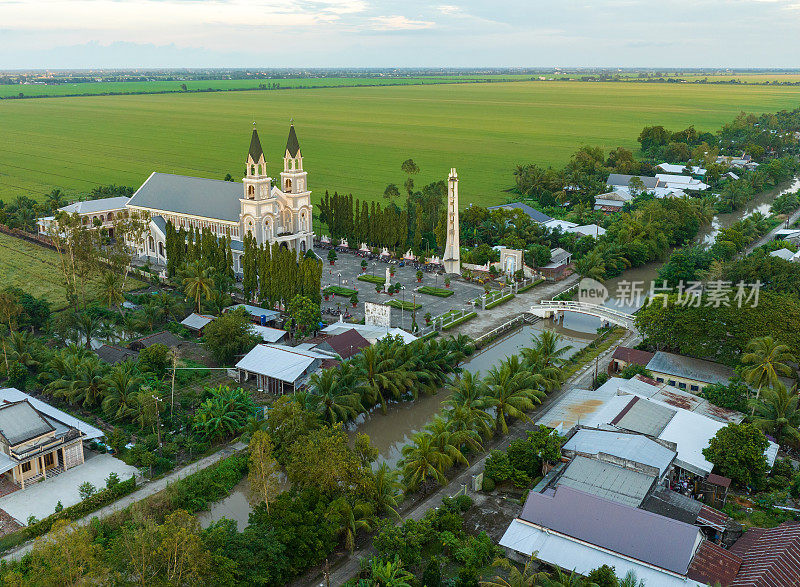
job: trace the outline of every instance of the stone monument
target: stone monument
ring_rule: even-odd
[[[391,278],[390,267],[389,269],[387,266],[385,275],[384,292],[388,292],[389,288],[391,284],[390,280]]]
[[[447,225],[446,245],[443,256],[443,263],[446,274],[461,274],[460,257],[460,244],[458,198],[458,179],[455,167],[451,168],[448,181]]]

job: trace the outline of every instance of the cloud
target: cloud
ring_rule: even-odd
[[[461,7],[453,5],[441,5],[437,7],[440,13],[447,15],[453,15],[461,13],[462,11]]]
[[[373,29],[385,31],[419,30],[433,28],[436,23],[432,21],[417,20],[413,20],[401,15],[394,15],[392,16],[382,16],[374,17],[369,19]]]

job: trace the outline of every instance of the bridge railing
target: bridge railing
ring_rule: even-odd
[[[613,309],[606,306],[585,302],[567,301],[543,300],[532,307],[548,308],[564,310],[572,309],[577,310],[591,311],[616,317],[620,319],[629,320],[634,320],[634,316],[630,314]]]

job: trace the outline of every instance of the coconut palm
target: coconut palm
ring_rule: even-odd
[[[604,280],[606,273],[606,266],[605,261],[599,250],[593,249],[575,263],[575,269],[581,277],[588,277],[600,281]]]
[[[95,336],[100,328],[101,324],[100,318],[92,312],[84,311],[72,314],[71,321],[78,334],[82,336],[87,349],[91,349],[91,341]]]
[[[362,369],[364,383],[367,389],[365,395],[368,402],[372,405],[380,403],[382,411],[385,415],[387,408],[387,402],[389,397],[400,397],[406,384],[411,386],[411,380],[403,370],[396,368],[395,363],[392,359],[384,356],[383,343],[363,349],[358,358],[358,366]]]
[[[161,309],[163,313],[163,317],[167,320],[178,320],[183,318],[184,314],[184,309],[183,305],[178,298],[166,292],[163,291],[152,297],[152,303]]]
[[[467,465],[469,464],[462,450],[466,447],[475,451],[482,450],[482,446],[479,439],[477,432],[470,430],[454,430],[449,427],[449,422],[440,415],[436,415],[424,428],[433,436],[433,441],[439,451],[447,455],[454,464],[457,463]]]
[[[561,335],[545,329],[540,336],[533,335],[532,340],[532,347],[522,349],[520,353],[525,366],[540,374],[545,381],[544,388],[550,392],[554,389],[563,381],[562,367],[568,360],[566,356],[572,349],[572,345],[565,345],[559,348],[562,339]]]
[[[182,282],[187,297],[195,300],[198,314],[200,311],[200,302],[202,298],[209,300],[212,296],[214,285],[213,281],[208,270],[202,267],[199,261],[187,265]]]
[[[120,306],[124,301],[124,297],[122,289],[122,280],[119,275],[111,271],[107,271],[103,275],[101,279],[99,294],[99,298],[108,308],[112,309]]]
[[[361,530],[368,532],[372,531],[375,526],[377,521],[372,504],[365,502],[357,502],[352,505],[343,498],[341,498],[332,504],[331,513],[337,517],[340,524],[339,533],[343,538],[345,547],[351,554],[354,550],[356,534]]]
[[[411,582],[414,578],[414,575],[403,568],[403,563],[396,554],[394,561],[384,561],[374,557],[371,562],[371,577],[372,585],[379,587],[411,587]]]
[[[81,359],[75,366],[72,380],[62,387],[59,394],[74,404],[79,404],[86,408],[90,408],[99,405],[104,395],[107,383],[105,377],[107,370],[106,366],[102,364],[96,355],[88,355]]]
[[[315,406],[315,411],[322,421],[332,424],[348,421],[364,410],[360,400],[360,390],[351,388],[339,375],[339,369],[331,368],[319,371],[311,375],[309,382],[310,392],[316,397]]]
[[[403,472],[404,482],[407,490],[414,490],[426,484],[431,479],[442,485],[446,484],[445,472],[452,466],[452,459],[446,454],[440,450],[433,437],[429,432],[422,432],[415,435],[411,443],[405,446],[402,451],[403,457],[400,463]]]
[[[114,366],[105,378],[105,395],[101,405],[104,413],[110,417],[118,419],[130,416],[134,409],[134,395],[143,383],[143,379],[137,371],[135,363],[127,361]]]
[[[12,331],[6,339],[4,344],[7,357],[9,361],[19,363],[28,369],[36,369],[40,364],[37,351],[37,343],[35,337],[29,332]]]
[[[494,561],[493,566],[504,569],[508,574],[507,578],[496,576],[493,580],[480,582],[481,587],[533,587],[541,584],[548,579],[548,575],[543,572],[535,572],[534,565],[536,560],[534,552],[522,570],[505,558],[499,558]]]
[[[490,404],[496,409],[495,428],[498,433],[508,434],[507,417],[518,418],[527,418],[525,412],[532,410],[536,404],[540,404],[545,394],[538,389],[537,382],[533,374],[520,368],[517,357],[513,356],[499,366],[493,367],[489,372],[486,379]]]
[[[400,518],[396,508],[399,506],[402,486],[398,479],[399,471],[390,467],[385,462],[380,464],[374,472],[375,496],[375,502],[378,513],[389,512],[395,517]]]
[[[765,432],[774,436],[779,441],[800,441],[800,410],[798,406],[798,394],[796,385],[789,390],[779,382],[775,386],[764,389],[764,393],[760,399],[751,398],[751,402],[754,412],[753,424]]]
[[[747,383],[757,386],[757,400],[763,387],[774,387],[778,382],[779,375],[789,376],[793,373],[791,367],[787,364],[796,362],[796,358],[789,347],[774,340],[770,335],[753,339],[746,347],[747,352],[742,358],[742,363],[750,366],[743,371],[744,378]]]
[[[487,388],[481,381],[479,372],[473,373],[464,370],[458,379],[448,387],[452,391],[449,398],[443,402],[448,420],[452,423],[455,428],[469,428],[476,431],[483,437],[488,437],[492,435],[492,416],[484,410],[490,405],[490,401],[487,397]]]

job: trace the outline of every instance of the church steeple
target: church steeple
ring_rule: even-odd
[[[295,130],[293,123],[291,123],[287,140],[286,151],[285,158],[295,158],[302,157],[300,153],[300,147]]]
[[[260,140],[254,122],[250,145],[246,162],[247,167],[246,172],[246,177],[266,176],[266,163]]]

